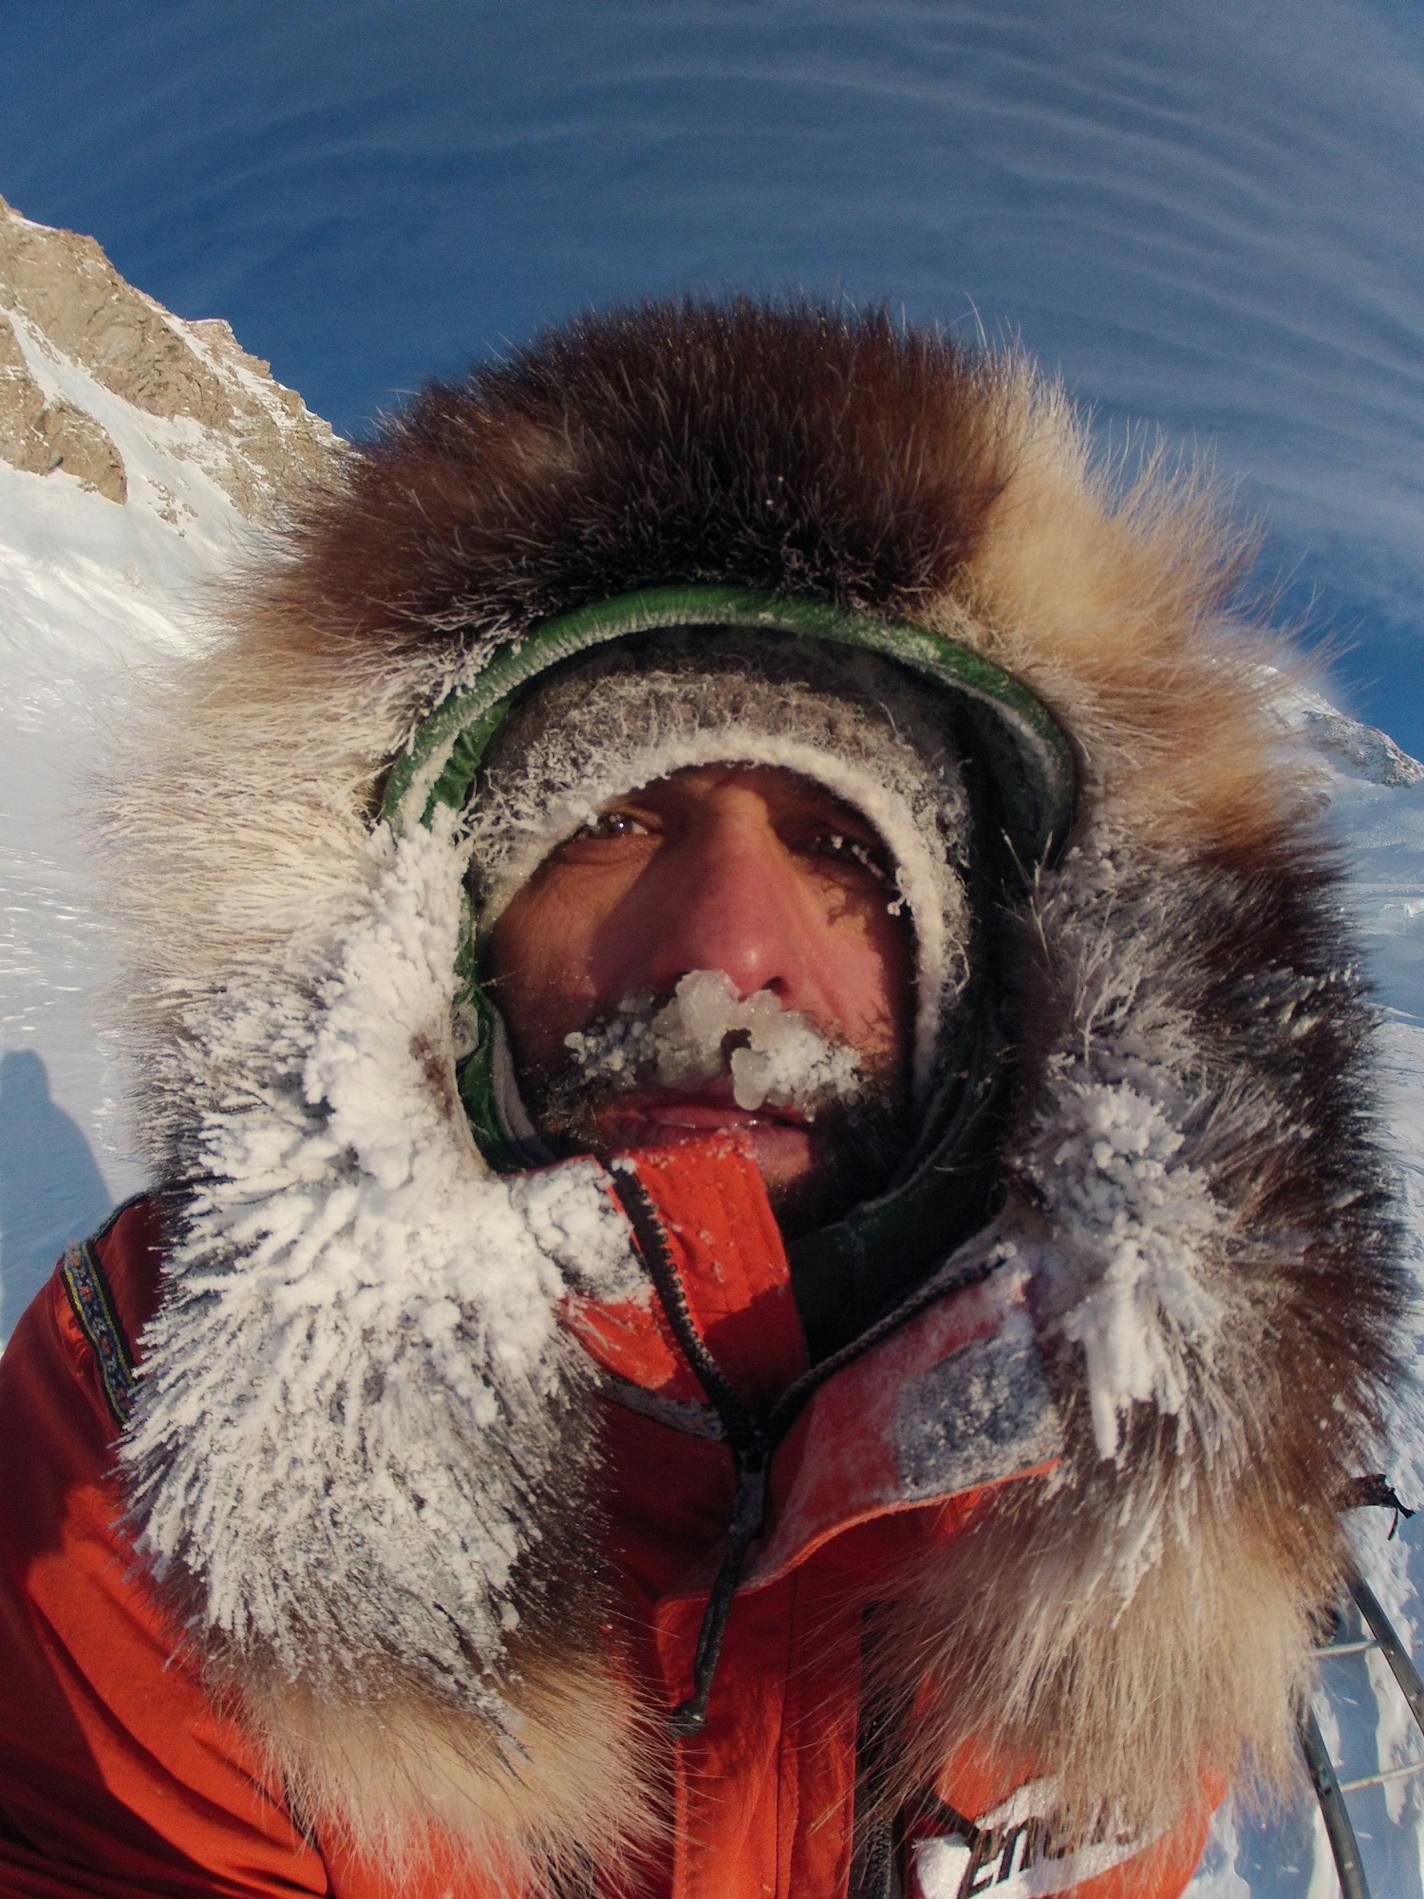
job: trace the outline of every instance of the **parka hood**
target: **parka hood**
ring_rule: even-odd
[[[1391,1333],[1405,1295],[1372,1128],[1369,1019],[1308,785],[1271,742],[1258,647],[1227,615],[1239,550],[1192,482],[1153,475],[1114,495],[1061,394],[1028,369],[871,316],[744,303],[656,305],[574,324],[459,383],[435,385],[345,458],[233,595],[221,634],[153,698],[108,825],[132,967],[122,1005],[140,1062],[145,1123],[174,1234],[125,1462],[133,1525],[208,1654],[315,1807],[365,1812],[353,1732],[431,1736],[472,1775],[471,1807],[438,1817],[519,1860],[627,1831],[643,1753],[662,1743],[598,1657],[596,1366],[560,1316],[571,1294],[617,1302],[647,1271],[602,1169],[578,1161],[540,1176],[497,1175],[476,1149],[456,1083],[452,1007],[468,956],[461,817],[422,781],[437,733],[552,636],[674,589],[718,589],[741,625],[893,627],[988,717],[1001,785],[1035,732],[1039,797],[1067,733],[1078,787],[1071,832],[1030,864],[994,919],[1017,1089],[1001,1140],[993,1218],[947,1248],[938,1293],[1013,1277],[1013,1352],[1028,1350],[1057,1422],[1053,1475],[999,1490],[943,1558],[908,1579],[886,1627],[879,1693],[923,1708],[902,1794],[976,1734],[1063,1765],[1066,1809],[1160,1811],[1178,1795],[1182,1761],[1281,1766],[1310,1665],[1311,1621],[1344,1556],[1333,1501],[1370,1452],[1399,1364]],[[602,1735],[574,1788],[540,1774],[573,1705]]]

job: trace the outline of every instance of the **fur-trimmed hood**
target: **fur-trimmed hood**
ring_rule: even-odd
[[[945,1684],[904,1789],[975,1732],[1064,1765],[1066,1806],[1160,1810],[1190,1761],[1280,1769],[1309,1666],[1310,1620],[1343,1560],[1332,1499],[1368,1459],[1397,1365],[1390,1334],[1404,1296],[1370,1123],[1369,1021],[1307,786],[1270,740],[1257,649],[1227,615],[1238,551],[1192,483],[1151,476],[1115,497],[1061,395],[1028,370],[871,317],[743,304],[657,306],[571,326],[460,384],[434,386],[340,463],[271,553],[238,584],[212,646],[157,694],[113,803],[108,833],[131,959],[122,1012],[140,1063],[144,1122],[175,1233],[125,1459],[133,1525],[200,1644],[310,1808],[396,1831],[430,1774],[399,1762],[439,1753],[450,1804],[432,1811],[480,1852],[556,1861],[570,1837],[609,1844],[636,1822],[642,1750],[664,1744],[599,1663],[592,1364],[558,1319],[567,1290],[612,1298],[637,1265],[587,1166],[534,1180],[492,1174],[472,1141],[454,1084],[452,1021],[466,841],[454,814],[400,833],[376,819],[387,775],[431,710],[551,619],[641,588],[715,584],[910,624],[981,656],[1029,689],[1073,739],[1080,782],[1074,833],[1021,899],[1012,980],[1021,1085],[1001,1164],[1006,1198],[955,1262],[1019,1275],[1062,1432],[1053,1479],[1008,1489],[896,1608],[878,1691],[891,1700]]]

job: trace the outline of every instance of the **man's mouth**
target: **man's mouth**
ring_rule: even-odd
[[[564,1059],[548,1069],[530,1105],[534,1120],[557,1151],[611,1155],[723,1136],[752,1157],[773,1195],[797,1192],[834,1159],[835,1176],[856,1177],[854,1157],[847,1147],[847,1116],[862,1116],[874,1079],[860,1052],[763,990],[742,998],[724,972],[703,969],[682,976],[670,997],[632,994],[563,1038]]]
[[[763,1105],[753,1110],[738,1107],[733,1099],[730,1083],[708,1085],[691,1092],[664,1090],[635,1090],[619,1096],[600,1110],[600,1117],[654,1118],[671,1124],[683,1119],[688,1127],[704,1128],[724,1125],[781,1124],[794,1127],[805,1127],[808,1117],[793,1105]]]
[[[801,1172],[811,1159],[811,1139],[805,1116],[792,1106],[763,1106],[755,1110],[740,1109],[732,1100],[730,1085],[713,1084],[688,1094],[671,1091],[636,1091],[601,1105],[594,1113],[601,1139],[612,1149],[672,1145],[718,1133],[741,1136],[748,1142],[760,1167],[769,1177],[786,1178]]]

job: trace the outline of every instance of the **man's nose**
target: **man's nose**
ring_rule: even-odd
[[[743,997],[766,987],[793,1006],[804,983],[804,919],[800,918],[794,870],[771,829],[729,821],[667,853],[656,877],[650,880],[646,980],[655,993],[667,994],[683,975],[700,968],[723,972]]]

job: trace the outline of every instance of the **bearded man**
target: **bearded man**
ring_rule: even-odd
[[[1226,619],[1231,553],[1194,489],[1107,494],[1064,401],[1028,372],[872,316],[739,304],[658,306],[579,324],[420,399],[349,456],[291,526],[286,553],[234,587],[226,632],[155,696],[109,820],[154,1190],[68,1254],[2,1361],[11,1466],[0,1593],[0,1891],[10,1895],[278,1894],[849,1899],[1179,1895],[1200,1854],[1211,1804],[1242,1777],[1287,1778],[1315,1626],[1345,1561],[1334,1503],[1377,1441],[1403,1291],[1370,1124],[1369,1026],[1306,782],[1274,746],[1257,650]]]

